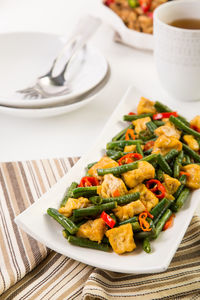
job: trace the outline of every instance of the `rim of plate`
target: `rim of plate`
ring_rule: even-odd
[[[44,118],[51,117],[68,113],[82,107],[82,106],[86,105],[93,100],[101,93],[104,87],[105,87],[109,80],[111,73],[109,65],[108,66],[108,70],[105,77],[99,85],[87,94],[86,99],[84,96],[77,99],[78,100],[74,99],[76,103],[68,104],[63,104],[55,106],[36,108],[26,108],[16,107],[6,106],[0,105],[0,114],[2,111],[2,113],[11,115],[15,115],[16,117],[31,118]]]
[[[105,71],[103,75],[102,76],[101,80],[88,90],[81,93],[75,93],[71,94],[72,96],[63,95],[61,96],[51,97],[47,98],[30,100],[22,99],[18,100],[14,103],[8,99],[5,99],[5,97],[0,96],[0,106],[3,105],[14,108],[22,108],[20,109],[27,108],[31,108],[30,109],[34,107],[39,109],[40,108],[45,108],[45,106],[50,105],[55,106],[56,104],[60,104],[79,97],[83,97],[97,88],[97,86],[102,84],[101,83],[103,82],[107,75],[109,71],[109,66],[108,62],[102,53],[94,46],[89,43],[87,43],[87,47],[90,52],[95,51],[99,57],[100,55],[104,61],[105,65]],[[65,40],[66,42],[66,37],[62,35],[55,34],[55,33],[35,31],[11,31],[7,32],[4,32],[0,33],[0,38],[1,40],[1,36],[14,35],[38,35],[43,36],[45,35],[60,40],[63,44],[64,45]]]

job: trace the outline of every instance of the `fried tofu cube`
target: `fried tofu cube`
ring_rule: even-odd
[[[98,176],[97,171],[97,169],[103,169],[110,168],[118,166],[118,163],[114,160],[106,156],[104,157],[103,157],[95,164],[88,170],[88,174],[91,176],[97,177],[97,178],[101,179],[101,176]]]
[[[136,247],[136,245],[134,241],[133,234],[132,226],[129,222],[129,224],[122,225],[118,227],[111,229],[106,232],[106,235],[108,238],[113,250],[118,254],[122,254],[126,252],[132,252]]]
[[[141,201],[144,205],[148,211],[152,211],[150,210],[157,205],[159,201],[155,194],[150,191],[145,185],[141,183],[142,184],[137,185],[135,188],[130,190],[129,193],[134,193],[139,192],[140,194],[140,199]]]
[[[117,206],[117,208],[113,209],[114,214],[117,216],[120,221],[123,221],[128,219],[142,212],[146,209],[144,205],[141,201],[142,200],[136,200],[138,201],[134,201],[126,205],[122,206]]]
[[[170,137],[165,135],[162,135],[158,137],[154,144],[153,151],[151,152],[156,154],[161,153],[163,155],[167,154],[170,150],[175,149],[179,151],[183,150],[182,149],[182,144],[178,139],[174,137]]]
[[[144,98],[146,97],[141,97],[140,101],[137,108],[137,113],[139,114],[152,113],[156,113],[156,110],[154,106],[154,102],[149,100],[150,99]]]
[[[124,147],[124,152],[132,152],[136,151],[136,145],[128,145]]]
[[[142,161],[138,162],[138,169],[133,170],[126,172],[122,174],[122,177],[125,182],[125,183],[129,188],[133,188],[144,181],[144,180],[154,178],[155,176],[155,168],[149,163],[145,161]]]
[[[192,189],[196,189],[200,188],[200,166],[196,164],[190,164],[183,167],[182,170],[190,174],[190,176],[187,176],[186,186]]]
[[[89,206],[90,205],[90,201],[87,198],[81,197],[77,199],[73,198],[69,198],[66,203],[64,207],[59,208],[58,211],[62,214],[67,217],[70,217],[72,214],[74,209],[84,208]]]
[[[195,127],[200,129],[200,115],[199,115],[195,117],[191,120],[190,124],[192,126],[190,127]]]
[[[168,199],[173,201],[174,199],[173,195],[177,190],[181,184],[180,181],[166,174],[164,174],[164,179],[163,186],[165,187],[166,191],[165,197]]]
[[[179,130],[177,130],[173,123],[172,124],[169,120],[165,125],[161,126],[156,129],[155,129],[154,133],[158,136],[164,135],[169,137],[173,137],[179,139],[180,139],[181,133]]]
[[[138,119],[132,122],[132,123],[135,127],[135,131],[137,134],[141,133],[139,132],[147,129],[146,124],[147,123],[151,121],[151,118],[150,117],[146,117],[144,118]]]
[[[199,145],[196,139],[191,135],[185,135],[184,134],[183,139],[192,150],[197,151],[199,150]]]
[[[111,174],[106,174],[108,175],[104,175],[103,182],[101,185],[97,187],[97,192],[101,197],[106,198],[115,197],[116,191],[119,197],[120,196],[127,194],[127,189],[122,179],[118,178]]]
[[[106,230],[106,224],[103,219],[99,218],[97,219],[88,221],[82,225],[80,227],[77,233],[76,234],[77,237],[87,238],[91,240],[91,241],[95,241],[99,243],[100,243],[103,238],[104,235]]]

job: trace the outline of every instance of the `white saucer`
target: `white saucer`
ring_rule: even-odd
[[[14,92],[17,90],[32,86],[36,78],[47,72],[50,68],[54,58],[55,58],[66,43],[66,38],[54,34],[34,32],[17,32],[15,33],[8,33],[0,34],[1,53],[0,60],[0,105],[4,105],[13,107],[28,108],[54,106],[58,104],[65,103],[69,99],[80,97],[97,86],[105,77],[108,71],[108,64],[103,55],[96,49],[90,45],[84,48],[76,57],[73,63],[70,64],[67,72],[67,76],[71,92],[63,96],[60,96],[43,99],[33,99],[31,100],[23,99],[23,96]]]
[[[85,105],[89,103],[96,98],[96,96],[100,94],[104,87],[107,83],[110,77],[110,70],[108,67],[108,71],[105,78],[103,80],[98,86],[91,91],[89,92],[85,95],[81,97],[72,99],[66,103],[50,107],[32,108],[27,108],[13,107],[0,105],[0,113],[2,113],[10,115],[17,117],[30,118],[43,118],[56,116],[68,113],[75,110],[80,108]]]

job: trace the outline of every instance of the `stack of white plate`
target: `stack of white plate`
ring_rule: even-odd
[[[61,96],[52,96],[48,98],[38,98],[34,99],[30,97],[26,97],[22,94],[15,91],[34,85],[36,78],[46,73],[50,68],[54,59],[66,43],[66,39],[57,35],[44,33],[24,32],[10,33],[0,34],[1,53],[0,58],[0,112],[7,113],[24,117],[40,117],[53,116],[66,113],[79,108],[93,100],[96,96],[103,88],[107,82],[109,77],[109,67],[107,62],[101,53],[89,44],[81,50],[70,65],[66,73],[67,84],[70,90]]]

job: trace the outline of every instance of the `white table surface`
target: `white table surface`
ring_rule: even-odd
[[[9,161],[74,156],[80,156],[85,153],[100,132],[110,115],[130,84],[132,83],[141,89],[158,90],[162,93],[157,76],[153,60],[153,56],[151,52],[143,51],[130,48],[113,42],[113,30],[104,23],[90,42],[104,54],[110,65],[111,69],[111,77],[109,82],[99,96],[90,104],[74,112],[60,116],[42,119],[28,119],[15,117],[0,113],[0,161]],[[17,31],[36,31],[57,33],[63,35],[71,30],[81,14],[95,8],[96,0],[78,0],[74,1],[66,0],[1,0],[0,5],[0,32]],[[200,104],[196,102],[195,106],[198,111]]]

